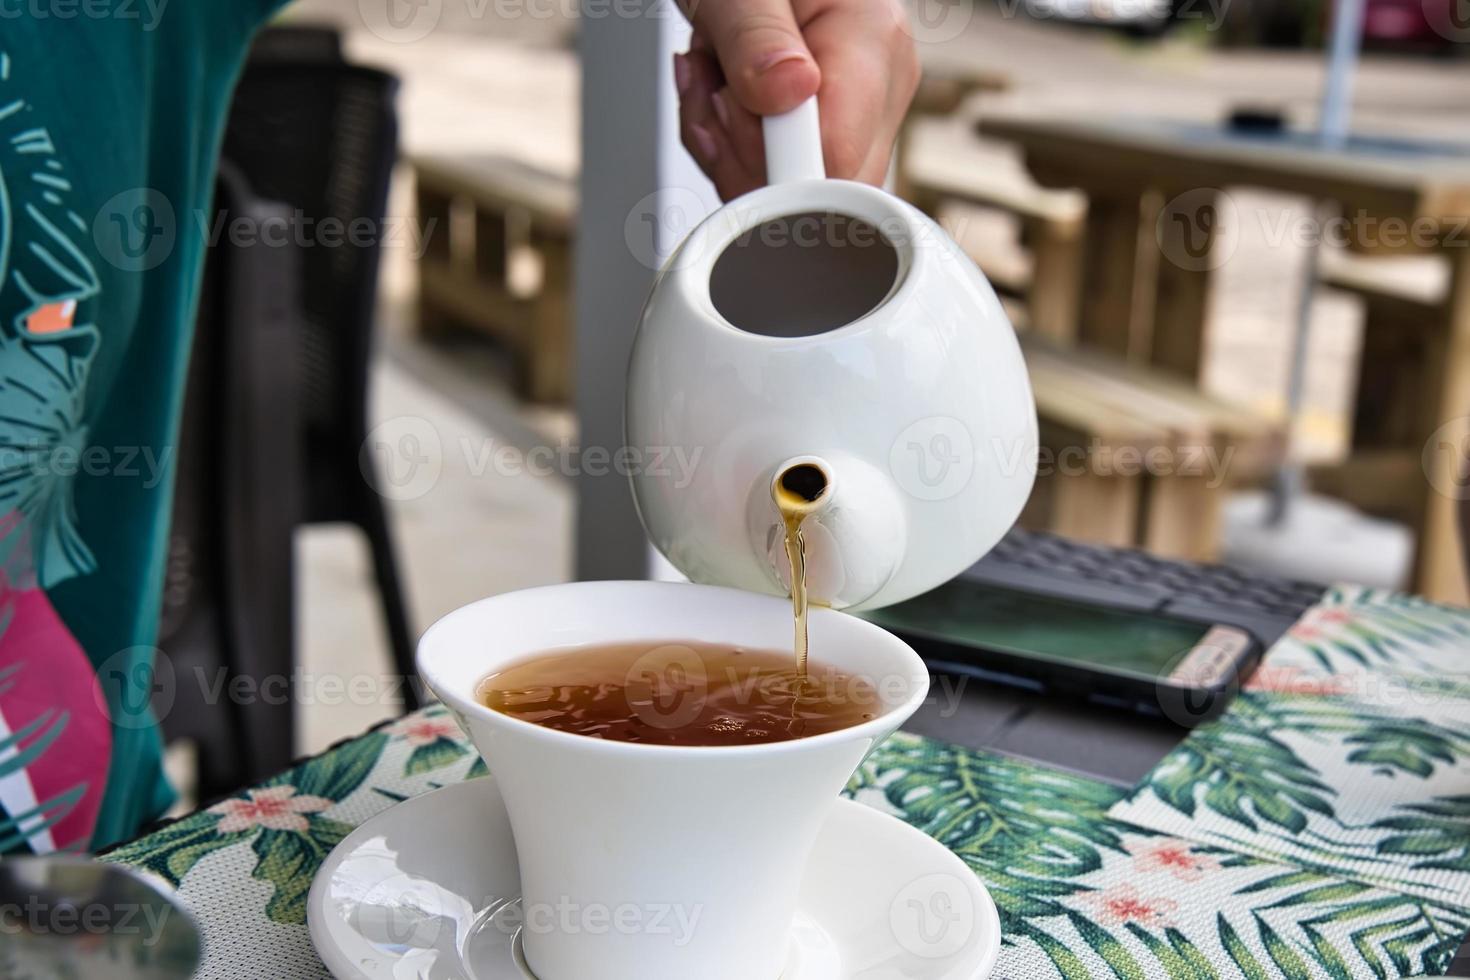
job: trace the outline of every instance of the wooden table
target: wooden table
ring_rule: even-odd
[[[1042,456],[1035,489],[1019,521],[1024,526],[1109,545],[1141,547],[1157,555],[1203,561],[1217,558],[1223,499],[1232,483],[1258,476],[1280,465],[1285,446],[1282,427],[1204,393],[1167,373],[1133,364],[1106,352],[1060,347],[1030,331],[1022,334],[1022,345],[1036,403]]]
[[[419,329],[429,336],[444,330],[451,323],[467,325],[490,334],[508,346],[516,356],[518,389],[532,401],[559,403],[570,399],[573,370],[570,301],[573,238],[578,207],[576,179],[501,156],[420,156],[414,158],[417,204],[421,220],[430,232],[419,263]],[[519,248],[528,249],[539,265],[538,282],[527,292],[511,281],[512,255]]]
[[[1421,456],[1425,482],[1417,520],[1420,545],[1415,572],[1416,588],[1436,598],[1464,602],[1467,593],[1455,535],[1455,499],[1434,487],[1457,487],[1456,468],[1465,464],[1466,419],[1470,406],[1470,148],[1403,140],[1356,138],[1341,150],[1322,149],[1301,133],[1238,133],[1208,124],[1150,119],[1030,119],[989,117],[977,124],[981,135],[1019,144],[1033,178],[1045,186],[1081,188],[1089,197],[1082,290],[1077,331],[1078,338],[1196,378],[1200,374],[1212,273],[1222,257],[1211,250],[1222,222],[1222,188],[1245,185],[1336,202],[1345,218],[1342,237],[1354,251],[1372,254],[1440,251],[1451,268],[1449,296],[1424,358],[1416,446],[1404,446],[1404,454]]]
[[[970,95],[977,93],[997,93],[1009,90],[1012,83],[1009,75],[997,70],[967,66],[962,67],[927,65],[923,68],[920,83],[912,102],[912,111],[928,115],[948,115],[959,109]]]
[[[905,182],[907,170],[905,161],[911,149],[914,122],[922,118],[941,118],[949,116],[960,110],[968,98],[977,93],[995,93],[1007,91],[1011,85],[1009,77],[999,72],[982,69],[960,69],[936,66],[925,66],[908,112],[905,116],[896,142],[895,181],[894,191],[898,196],[909,199]]]

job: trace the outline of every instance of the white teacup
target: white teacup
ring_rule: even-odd
[[[811,610],[810,633],[814,661],[873,682],[880,701],[876,718],[853,727],[797,740],[731,747],[676,747],[610,741],[549,729],[493,711],[476,701],[475,688],[486,675],[549,649],[648,640],[651,650],[662,642],[694,640],[782,651],[792,645],[791,605],[777,598],[717,587],[651,582],[588,582],[533,589],[489,598],[457,610],[434,625],[419,642],[418,667],[426,683],[456,713],[500,785],[514,832],[523,892],[523,946],[527,963],[540,980],[777,980],[785,964],[797,893],[810,849],[843,786],[868,752],[913,714],[928,692],[928,673],[918,654],[894,636],[863,620],[826,609]]]

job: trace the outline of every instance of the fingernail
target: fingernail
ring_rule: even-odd
[[[690,69],[686,54],[674,54],[674,78],[676,85],[676,89],[681,96],[688,93],[691,81]]]
[[[756,68],[759,73],[766,73],[782,63],[794,61],[806,61],[809,57],[806,51],[796,49],[790,49],[768,53],[761,57],[756,64]]]
[[[730,131],[730,118],[729,109],[725,100],[724,93],[716,92],[711,97],[715,114],[723,128]]]
[[[712,135],[702,124],[691,124],[691,131],[699,154],[705,162],[711,162],[717,157],[717,150],[715,141]]]

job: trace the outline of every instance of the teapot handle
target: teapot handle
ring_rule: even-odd
[[[783,114],[764,117],[763,124],[768,184],[775,184],[798,180],[824,179],[826,174],[821,142],[820,123],[816,96],[812,96],[793,110]]]

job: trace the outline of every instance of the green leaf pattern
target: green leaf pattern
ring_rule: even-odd
[[[1459,906],[1470,905],[1470,684],[1470,613],[1376,590],[1334,589],[1272,652],[1230,709],[1220,720],[1195,730],[1112,813],[1151,829],[1318,869]]]
[[[391,734],[408,742],[413,748],[405,764],[404,775],[411,776],[423,774],[449,765],[470,754],[472,750],[465,742],[462,730],[447,709],[439,706],[400,720],[388,729]]]
[[[1365,590],[1337,589],[1272,651],[1254,682],[1221,721],[1197,730],[1133,792],[1035,764],[900,733],[870,755],[848,788],[849,796],[915,824],[951,848],[985,881],[1000,910],[1004,945],[996,977],[1023,979],[1385,978],[1444,973],[1470,926],[1470,702],[1455,704],[1470,688],[1470,616],[1418,600]],[[445,708],[433,705],[107,855],[160,874],[189,896],[200,861],[227,862],[233,874],[270,885],[265,907],[243,906],[232,929],[249,930],[249,917],[304,932],[304,901],[317,865],[351,828],[400,799],[487,771]],[[218,870],[197,884],[218,901]]]
[[[1412,898],[1393,889],[1171,836],[1122,821],[1109,812],[1126,794],[1105,784],[1011,759],[899,734],[871,757],[848,787],[853,798],[896,814],[949,844],[984,880],[1000,910],[1005,946],[996,976],[1085,978],[1392,977],[1442,972],[1470,925],[1470,909]]]
[[[87,794],[88,784],[84,779],[30,806],[8,812],[0,807],[0,855],[26,846],[34,836],[49,829],[67,817]],[[70,712],[49,707],[27,723],[13,730],[0,732],[0,779],[20,772],[56,745],[70,721]],[[25,662],[15,662],[0,669],[0,695],[10,691],[16,683],[16,678],[26,666]],[[0,609],[0,634],[4,633],[9,611]]]

